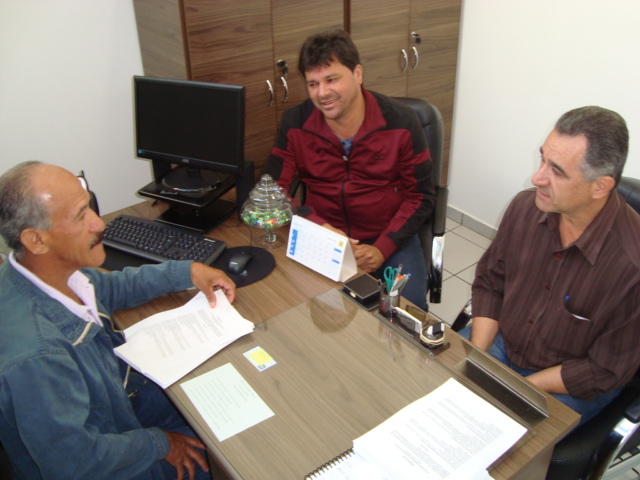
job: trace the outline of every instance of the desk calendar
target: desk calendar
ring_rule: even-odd
[[[292,219],[287,248],[287,256],[335,281],[343,282],[358,272],[354,255],[348,238],[312,222],[300,216],[294,216]]]

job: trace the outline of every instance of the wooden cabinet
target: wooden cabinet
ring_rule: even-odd
[[[217,83],[242,85],[246,87],[246,121],[245,156],[255,161],[256,173],[260,171],[273,145],[278,123],[284,110],[306,99],[306,88],[304,80],[297,70],[298,52],[305,38],[321,30],[344,28],[344,0],[325,0],[321,2],[306,0],[189,0],[162,0],[156,9],[150,7],[151,0],[134,0],[145,75],[165,76]],[[174,57],[182,57],[183,71],[175,67],[181,64],[180,58],[166,59],[166,68],[162,67],[162,47]],[[176,34],[176,24],[182,24],[180,34]],[[163,34],[161,25],[168,30]]]
[[[406,96],[422,98],[436,105],[443,115],[445,134],[442,179],[446,184],[451,136],[461,9],[461,0],[396,0],[390,3],[386,0],[350,0],[350,33],[359,50],[364,70],[364,83],[367,88],[392,96]]]
[[[309,35],[325,30],[343,28],[350,32],[360,52],[366,88],[392,96],[415,96],[433,102],[442,111],[445,127],[444,161],[442,176],[446,183],[453,110],[461,4],[461,0],[355,0],[196,0],[134,0],[134,4],[145,75],[244,85],[247,97],[245,155],[255,161],[257,173],[261,169],[273,144],[278,123],[284,110],[306,99],[305,81],[297,70],[298,52],[303,42]],[[288,70],[286,77],[283,73],[285,62]]]

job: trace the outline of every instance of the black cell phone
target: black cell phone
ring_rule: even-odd
[[[378,305],[380,289],[378,281],[372,277],[366,274],[364,274],[348,281],[343,284],[343,292],[368,309],[371,309]]]

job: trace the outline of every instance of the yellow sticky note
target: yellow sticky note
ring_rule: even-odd
[[[278,363],[262,348],[258,346],[244,353],[244,356],[257,368],[262,371]]]

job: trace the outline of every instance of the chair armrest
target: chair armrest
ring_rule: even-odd
[[[297,176],[296,176],[291,183],[289,188],[289,192],[288,192],[291,197],[294,197],[296,194],[298,189],[302,184],[303,186],[301,179]]]
[[[467,326],[471,320],[472,316],[472,302],[470,299],[465,306],[458,315],[452,324],[451,329],[458,332]]]
[[[634,409],[629,410],[631,406],[640,404],[640,390],[635,386],[624,389],[615,399],[593,418],[575,429],[556,445],[547,474],[547,480],[564,480],[576,478],[597,478],[605,472],[615,452],[624,447],[626,441],[615,431],[627,412],[632,413]]]
[[[436,196],[436,201],[433,216],[433,236],[443,236],[446,228],[446,216],[448,196],[448,187],[437,187]]]
[[[606,438],[598,450],[594,464],[589,473],[588,480],[597,480],[601,479],[614,460],[624,453],[637,446],[638,440],[637,432],[639,427],[640,415],[640,393],[636,392],[636,395],[632,402],[624,409],[623,416]]]
[[[627,420],[635,424],[640,423],[640,392],[632,403],[625,409],[624,415]]]
[[[429,298],[431,303],[441,303],[442,284],[444,271],[443,267],[444,237],[446,226],[446,212],[448,193],[447,187],[437,187],[436,192],[436,199],[430,227],[432,236],[430,252],[430,267],[428,272],[429,278]]]
[[[306,201],[306,186],[302,180],[296,175],[290,185],[288,193],[290,197],[294,198],[302,205],[304,205]]]
[[[429,273],[429,283],[428,287],[430,294],[430,303],[441,303],[441,296],[443,276],[443,261],[444,239],[444,235],[434,235],[431,250],[431,270]]]

